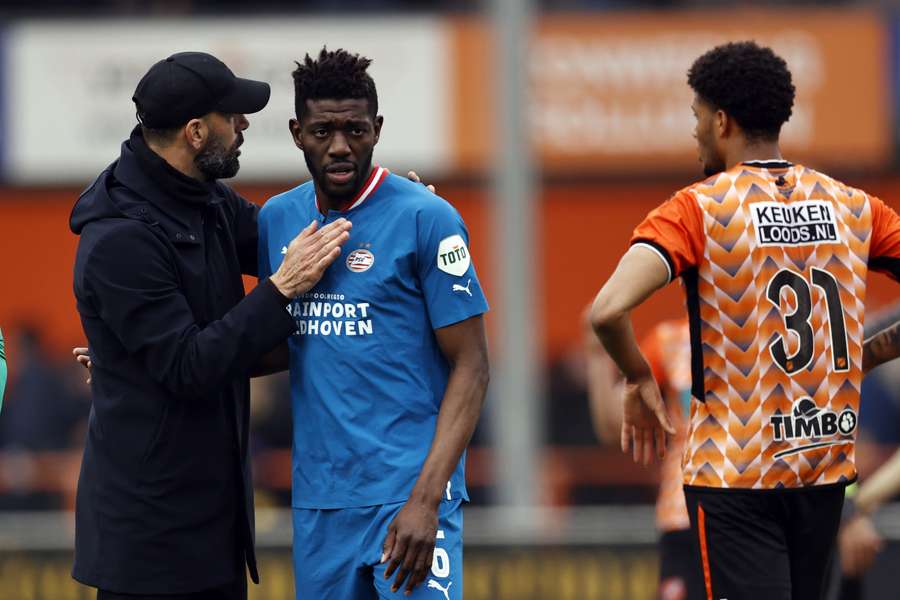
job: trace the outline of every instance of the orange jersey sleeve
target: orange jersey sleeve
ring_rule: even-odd
[[[685,271],[699,264],[702,258],[705,241],[705,237],[701,210],[695,198],[690,192],[683,190],[678,192],[670,199],[649,213],[642,223],[634,230],[630,245],[643,245],[658,253],[665,262],[669,271],[669,281],[673,280]]]
[[[869,265],[871,269],[885,273],[900,282],[900,216],[890,207],[876,197],[870,197],[872,216],[872,239],[869,254]]]

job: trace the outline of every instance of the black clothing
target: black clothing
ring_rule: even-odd
[[[287,300],[266,280],[245,297],[241,275],[257,273],[257,208],[220,183],[203,183],[180,173],[149,149],[136,128],[117,159],[80,197],[71,214],[71,229],[80,236],[74,272],[74,292],[92,358],[92,406],[76,502],[76,551],[73,575],[80,582],[113,592],[139,594],[176,594],[213,588],[244,576],[244,562],[256,582],[251,474],[248,456],[249,371],[259,358],[291,334],[296,326],[285,308]]]
[[[247,587],[246,578],[242,576],[230,584],[196,592],[184,594],[166,595],[168,594],[144,595],[121,594],[104,590],[97,590],[97,600],[247,600]]]
[[[701,568],[700,555],[695,536],[690,529],[664,531],[659,539],[660,592],[659,597],[663,600],[670,598],[680,598],[684,600],[707,600]],[[679,594],[674,591],[680,589],[683,593]]]
[[[692,530],[697,537],[701,558],[701,574],[708,570],[708,597],[735,600],[821,600],[839,526],[845,490],[843,485],[826,486],[784,490],[738,490],[684,486]]]
[[[850,577],[841,576],[839,580],[839,588],[836,596],[837,600],[864,600],[866,597],[865,589],[866,591],[865,581],[863,576]]]

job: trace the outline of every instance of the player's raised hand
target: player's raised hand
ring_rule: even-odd
[[[321,228],[318,227],[318,222],[314,220],[290,242],[283,260],[277,271],[269,279],[285,297],[294,298],[312,288],[321,278],[325,271],[340,255],[341,245],[349,239],[349,232],[352,226],[348,220],[341,218]]]
[[[432,565],[438,525],[438,513],[437,506],[409,500],[388,527],[388,532],[384,545],[381,563],[388,563],[384,575],[387,580],[396,572],[397,574],[390,591],[395,592],[402,587],[405,579],[406,583],[404,594],[409,596],[415,587],[425,579]]]
[[[89,349],[85,347],[77,347],[73,349],[73,355],[78,363],[85,367],[88,371],[88,376],[86,380],[87,385],[91,383],[91,374],[92,362],[90,358]]]
[[[652,458],[655,443],[657,455],[661,458],[665,457],[666,433],[675,435],[675,430],[670,421],[658,385],[651,375],[632,381],[626,380],[625,387],[621,440],[622,450],[627,453],[631,448],[634,460],[647,466]]]
[[[407,178],[412,181],[416,183],[423,183],[418,175],[415,171],[410,170],[407,174]],[[434,185],[426,185],[426,188],[433,193],[437,193]]]

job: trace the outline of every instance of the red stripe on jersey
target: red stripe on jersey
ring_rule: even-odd
[[[368,177],[357,193],[355,197],[340,204],[336,210],[340,212],[345,212],[358,206],[374,193],[390,172],[386,169],[375,164],[372,170]],[[317,198],[316,197],[316,206],[321,214],[322,210]]]
[[[710,566],[707,545],[705,514],[701,504],[698,503],[698,511],[697,515],[698,523],[698,530],[703,570],[704,582],[708,600],[714,600],[712,591]]]

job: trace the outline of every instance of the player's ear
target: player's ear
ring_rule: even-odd
[[[380,133],[383,123],[383,116],[377,115],[374,121],[374,144],[377,144],[380,138]]]
[[[301,151],[304,150],[301,137],[301,126],[299,122],[296,118],[290,118],[289,121],[289,130],[293,139],[294,143]]]
[[[731,127],[733,124],[731,119],[726,112],[720,109],[716,111],[714,118],[714,125],[716,132],[718,138],[725,137],[730,131]]]

